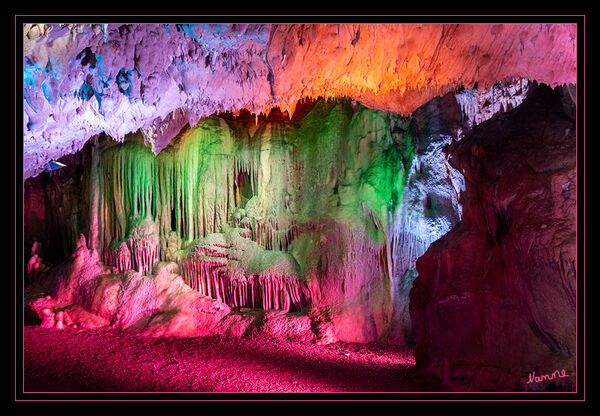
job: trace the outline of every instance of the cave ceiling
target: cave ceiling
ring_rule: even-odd
[[[576,24],[191,24],[68,24],[26,24],[23,31],[24,75],[24,178],[35,176],[44,170],[50,162],[80,149],[90,137],[103,133],[121,141],[126,134],[141,130],[151,141],[169,129],[169,140],[185,124],[196,125],[199,120],[214,113],[247,111],[267,114],[275,106],[291,117],[299,100],[306,99],[347,97],[373,109],[408,115],[434,97],[463,88],[487,88],[502,80],[524,78],[553,86],[576,83]],[[165,146],[152,146],[156,154]]]

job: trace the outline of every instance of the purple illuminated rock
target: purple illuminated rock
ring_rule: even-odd
[[[507,78],[526,78],[553,85],[576,82],[576,24],[570,24],[259,24],[65,24],[39,25],[25,24],[23,37],[24,111],[24,177],[37,176],[49,161],[78,151],[90,137],[103,132],[118,140],[140,128],[150,136],[163,129],[156,139],[155,151],[159,150],[184,120],[182,116],[165,127],[164,122],[174,111],[184,113],[191,128],[203,117],[226,111],[236,113],[244,109],[256,114],[267,113],[275,106],[292,116],[301,98],[349,97],[371,108],[408,114],[429,100],[463,86],[485,88]]]

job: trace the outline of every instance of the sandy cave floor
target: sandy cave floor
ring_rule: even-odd
[[[36,326],[25,326],[23,334],[24,350],[24,366],[24,392],[398,392],[424,390],[408,375],[415,361],[411,352],[375,344],[334,343],[327,346],[262,338],[228,338],[221,336],[193,338],[148,338],[111,330],[46,329]]]

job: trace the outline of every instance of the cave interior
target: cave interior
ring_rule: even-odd
[[[411,369],[431,389],[458,391],[577,391],[577,24],[530,24],[25,24],[23,35],[23,241],[25,350],[29,359],[25,373],[34,389],[50,388],[33,359],[55,348],[50,340],[106,334],[141,339],[176,339],[201,343],[213,337],[290,345],[310,344],[323,349],[352,345],[407,353]],[[97,380],[89,389],[108,390],[116,386]],[[156,389],[125,384],[119,388]]]

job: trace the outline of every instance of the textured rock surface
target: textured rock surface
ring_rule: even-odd
[[[263,338],[237,338],[217,336],[194,338],[167,337],[149,338],[107,329],[93,331],[68,329],[62,331],[26,326],[24,330],[24,391],[29,392],[187,392],[191,393],[208,392],[302,393],[347,392],[400,392],[423,391],[424,387],[412,381],[406,373],[415,362],[411,354],[403,350],[371,344],[353,344],[337,343],[327,346]]]
[[[450,390],[573,390],[575,381],[576,241],[575,87],[539,87],[535,80],[554,85],[575,81],[575,25],[29,25],[25,26],[24,117],[25,232],[29,295],[44,289],[50,296],[27,297],[26,312],[45,329],[114,327],[143,335],[193,337],[218,334],[239,337],[267,337],[321,343],[379,341],[415,347],[418,367]],[[550,374],[561,368],[570,376],[551,383],[527,383],[528,374]],[[62,157],[68,167],[36,176],[50,160]],[[318,96],[350,98],[300,101]]]
[[[153,277],[144,276],[131,269],[119,274],[110,274],[110,268],[103,264],[94,250],[89,250],[86,244],[85,238],[81,235],[77,249],[71,258],[55,268],[42,281],[38,281],[35,290],[45,289],[48,296],[40,296],[30,289],[25,305],[44,319],[45,327],[57,327],[56,315],[64,313],[66,318],[62,320],[68,326],[91,329],[106,327],[112,327],[152,336],[181,336],[192,337],[210,334],[222,318],[230,312],[230,308],[224,303],[204,296],[193,290],[183,282],[182,278],[174,273],[177,266],[169,263],[158,263]]]
[[[430,101],[408,118],[369,109],[350,100],[319,101],[305,105],[291,121],[277,112],[257,122],[253,117],[209,117],[181,134],[157,156],[141,134],[130,135],[122,145],[106,138],[96,141],[67,168],[28,180],[27,209],[28,233],[52,234],[37,217],[58,212],[91,213],[71,228],[62,218],[63,234],[72,235],[87,227],[90,244],[95,238],[97,251],[113,270],[100,268],[80,282],[76,298],[65,299],[118,326],[153,335],[195,336],[212,332],[242,335],[279,333],[283,338],[316,339],[319,343],[380,341],[412,346],[411,321],[408,313],[409,293],[416,275],[415,262],[434,241],[453,227],[462,216],[458,199],[465,186],[460,170],[450,165],[442,149],[471,125],[472,114],[485,113],[473,125],[503,108],[485,98],[520,101],[516,84],[498,85],[477,95],[475,110],[468,110],[452,92]],[[287,292],[275,287],[281,277],[301,283],[302,300],[292,308],[305,316],[233,314],[196,315],[196,311],[227,303],[232,308],[286,309]],[[175,262],[180,266],[169,281],[182,291],[169,297],[174,306],[167,308],[155,286],[160,281],[152,267],[158,260]],[[268,302],[249,303],[247,285],[253,275]],[[60,194],[62,183],[87,197],[75,203]],[[153,244],[137,246],[129,239],[150,214],[155,218],[134,235]],[[512,111],[494,119],[514,123]],[[299,331],[288,333],[284,324],[293,320]],[[213,292],[225,282],[232,291]],[[146,276],[129,271],[139,265]],[[562,102],[569,103],[568,88]],[[210,280],[211,293],[203,285]]]
[[[553,85],[576,82],[576,26],[571,24],[388,24],[170,25],[29,25],[24,25],[24,177],[36,176],[52,160],[79,150],[90,137],[103,132],[120,141],[127,133],[142,129],[155,152],[164,147],[186,121],[193,127],[201,118],[217,112],[247,109],[258,114],[276,106],[292,115],[298,100],[305,97],[350,97],[372,108],[408,114],[432,98],[463,86],[485,88],[507,78],[527,78]]]
[[[185,287],[234,309],[271,309],[303,314],[303,317],[266,315],[252,324],[266,334],[279,331],[282,338],[316,338],[320,343],[381,341],[408,345],[410,325],[392,323],[408,318],[408,291],[413,278],[399,282],[430,243],[450,228],[460,216],[456,189],[460,175],[453,176],[442,151],[455,118],[460,125],[460,110],[452,95],[445,97],[454,106],[446,121],[432,121],[440,118],[441,100],[423,109],[420,119],[422,139],[416,140],[413,120],[392,113],[373,110],[347,100],[319,100],[303,107],[292,121],[274,114],[270,119],[211,117],[182,132],[169,146],[155,156],[140,134],[130,135],[122,144],[105,137],[95,141],[83,151],[86,165],[45,173],[28,182],[26,233],[29,241],[52,233],[53,225],[35,222],[40,196],[59,194],[62,184],[77,183],[79,187],[66,203],[62,199],[45,198],[43,213],[82,211],[90,248],[110,267],[83,283],[74,302],[103,317],[124,328],[145,317],[136,327],[139,331],[154,334],[197,334],[196,316],[188,314],[192,327],[185,328],[183,310],[194,310],[193,303],[162,310],[152,283],[157,284],[154,266],[159,261],[175,262]],[[245,319],[229,318],[218,324],[218,333],[228,329],[237,334],[252,334]],[[284,322],[301,329],[302,335],[287,334]],[[401,296],[394,296],[402,283]]]
[[[486,89],[479,90],[475,89],[471,90],[467,89],[455,94],[455,98],[461,109],[467,129],[477,125],[498,113],[509,111],[521,104],[527,94],[529,84],[529,80],[525,79],[520,79],[513,82],[499,82]]]
[[[73,253],[80,233],[88,230],[87,218],[88,205],[85,196],[86,179],[83,174],[89,162],[86,158],[87,148],[72,155],[65,156],[62,160],[68,165],[64,168],[28,179],[23,186],[23,218],[26,228],[24,239],[25,251],[24,255],[28,257],[34,254],[34,247],[43,260],[50,262],[66,258]]]
[[[152,336],[169,336],[192,337],[205,336],[216,332],[215,328],[221,319],[230,312],[230,308],[222,302],[202,295],[188,287],[178,275],[173,272],[172,268],[162,266],[151,279],[155,296],[152,300],[156,303],[156,309],[151,313],[146,313],[143,318],[127,328],[128,332]]]
[[[419,368],[438,377],[444,388],[455,390],[529,390],[573,389],[575,381],[576,327],[576,191],[577,183],[576,144],[573,103],[566,88],[552,90],[545,85],[533,89],[523,104],[509,113],[498,115],[476,127],[450,149],[450,163],[464,174],[466,185],[462,221],[446,235],[431,245],[429,249],[417,262],[418,277],[410,294],[410,310],[416,344],[416,361]],[[528,373],[550,374],[563,368],[569,376],[551,382],[527,384]]]
[[[464,190],[464,177],[449,164],[444,149],[466,129],[460,110],[451,93],[432,100],[415,111],[412,118],[416,127],[416,150],[414,159],[410,168],[401,206],[394,214],[391,237],[391,253],[393,268],[394,310],[387,342],[413,347],[413,341],[409,311],[409,296],[413,281],[418,274],[415,268],[417,259],[428,249],[429,245],[447,233],[461,219],[462,209],[459,201],[460,195]]]

